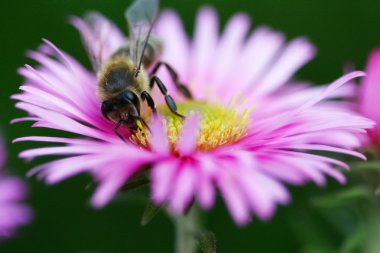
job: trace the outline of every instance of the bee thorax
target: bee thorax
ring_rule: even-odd
[[[135,67],[130,59],[124,56],[115,56],[110,58],[99,73],[98,78],[98,95],[101,101],[109,100],[117,96],[124,91],[128,90],[132,91],[139,97],[142,92],[149,89],[149,80],[146,72],[142,69],[136,77],[134,74]]]

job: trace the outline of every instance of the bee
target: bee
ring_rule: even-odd
[[[107,119],[115,123],[114,131],[124,142],[125,140],[118,130],[122,126],[128,127],[133,134],[139,127],[138,121],[150,129],[140,115],[140,111],[141,103],[146,102],[155,117],[156,109],[155,103],[150,94],[152,88],[157,85],[160,91],[165,98],[166,103],[171,112],[179,117],[183,118],[184,116],[178,113],[176,104],[162,81],[156,74],[160,67],[165,67],[174,83],[176,88],[187,98],[193,98],[190,92],[184,84],[179,83],[177,74],[173,68],[167,63],[159,61],[163,46],[161,41],[158,37],[151,35],[152,29],[158,13],[158,0],[135,0],[132,4],[125,12],[125,17],[127,21],[129,33],[129,37],[122,47],[117,50],[103,63],[99,63],[99,59],[93,61],[98,69],[97,78],[97,95],[101,102],[101,113]],[[147,68],[153,67],[151,72],[147,74]]]

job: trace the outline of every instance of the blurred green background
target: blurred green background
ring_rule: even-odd
[[[34,209],[35,218],[32,224],[21,229],[16,237],[0,245],[0,252],[11,253],[64,253],[173,252],[174,244],[174,231],[171,221],[164,213],[160,213],[148,226],[142,228],[139,224],[144,205],[121,199],[102,210],[94,210],[87,204],[92,191],[85,188],[90,181],[90,177],[84,175],[66,181],[57,185],[48,187],[34,178],[27,179],[30,190],[29,203]],[[380,44],[380,1],[370,0],[329,0],[308,1],[294,0],[264,0],[242,1],[213,0],[208,2],[196,0],[163,0],[161,4],[163,8],[169,7],[175,9],[183,19],[188,33],[191,34],[197,9],[204,4],[215,6],[219,13],[223,25],[233,13],[243,11],[249,13],[253,20],[253,25],[266,24],[284,32],[289,39],[302,35],[306,36],[318,46],[318,56],[297,74],[298,78],[312,81],[316,83],[328,83],[340,76],[345,63],[353,63],[359,69],[363,68],[368,54],[372,49]],[[9,125],[9,120],[25,115],[14,108],[14,102],[9,99],[10,95],[18,92],[18,87],[23,81],[16,73],[16,69],[26,63],[35,64],[25,57],[26,50],[36,48],[41,42],[41,38],[47,38],[88,66],[89,64],[77,33],[66,21],[69,15],[81,15],[85,12],[92,9],[98,10],[113,20],[124,30],[123,10],[130,4],[130,0],[37,0],[29,1],[0,1],[1,47],[1,130],[5,136],[8,153],[7,168],[10,173],[22,176],[34,165],[42,162],[42,159],[28,163],[18,159],[17,154],[31,144],[11,144],[11,140],[19,136],[42,134],[46,129],[31,129],[27,123]],[[319,211],[311,205],[310,197],[328,192],[339,187],[337,183],[329,181],[327,187],[321,189],[311,185],[301,188],[290,187],[294,196],[291,204],[286,207],[280,207],[272,220],[268,222],[255,221],[243,228],[239,228],[232,222],[223,203],[219,200],[215,208],[203,217],[205,225],[216,233],[218,241],[218,252],[224,253],[237,252],[334,252],[333,247],[338,247],[344,240],[342,234],[350,232],[352,218],[350,213],[331,213],[333,219],[344,219],[347,227],[344,233]]]

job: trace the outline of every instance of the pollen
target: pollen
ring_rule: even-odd
[[[249,117],[250,110],[244,110],[242,113],[223,105],[210,105],[205,103],[191,101],[177,104],[179,114],[186,116],[193,112],[197,112],[201,117],[201,122],[199,128],[199,133],[197,143],[197,150],[202,151],[209,151],[221,146],[234,143],[236,142],[246,135],[246,128]],[[165,106],[160,106],[158,109],[159,113],[164,116],[164,122],[170,146],[175,153],[176,150],[176,146],[184,120],[174,114]],[[149,131],[144,127],[140,127],[142,128],[130,137],[130,140],[134,143],[149,149]],[[150,121],[151,117],[147,120]]]

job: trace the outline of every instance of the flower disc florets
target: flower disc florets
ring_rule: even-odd
[[[201,119],[197,140],[197,145],[196,149],[199,151],[210,151],[218,147],[225,145],[232,144],[244,137],[247,132],[246,128],[249,117],[249,113],[247,109],[240,113],[236,111],[236,109],[222,105],[210,105],[204,102],[189,101],[189,102],[177,103],[178,111],[181,115],[188,115],[195,114],[199,115]],[[172,151],[176,153],[176,145],[183,126],[183,119],[174,114],[165,106],[160,106],[158,109],[159,113],[164,116],[164,125]],[[142,130],[138,131],[129,138],[135,143],[145,147],[149,147],[149,131],[147,131],[146,127],[142,126]],[[152,117],[150,116],[149,123]]]

